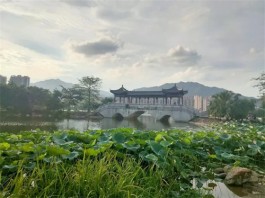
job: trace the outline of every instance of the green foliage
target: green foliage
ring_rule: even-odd
[[[261,73],[259,77],[255,78],[252,79],[258,82],[257,83],[257,84],[254,86],[258,88],[260,93],[262,99],[263,98],[264,100],[265,94],[265,72]],[[263,106],[264,107],[265,109],[265,106]]]
[[[82,99],[82,95],[81,90],[77,89],[76,87],[72,88],[66,88],[62,87],[61,98],[63,105],[67,110],[68,111],[72,110],[70,109],[75,109],[77,105]]]
[[[99,90],[102,82],[100,78],[92,76],[86,76],[79,80],[79,84],[77,85],[77,89],[81,90],[83,97],[83,105],[88,111],[89,112],[93,109],[98,106],[99,100]]]
[[[36,87],[19,87],[13,84],[4,85],[0,85],[0,109],[10,112],[10,113],[21,114],[44,113],[47,112],[52,113],[66,109],[68,112],[72,110],[83,109],[87,109],[89,111],[98,107],[100,103],[99,94],[99,90],[101,83],[101,79],[92,76],[90,77],[88,76],[81,79],[79,84],[72,88],[66,88],[62,87],[62,91],[56,90],[52,93],[48,90]]]
[[[253,100],[241,99],[235,99],[232,101],[231,108],[229,114],[232,119],[242,119],[246,118],[249,113],[254,111],[255,105]]]
[[[213,100],[210,103],[209,108],[209,112],[211,116],[222,118],[235,119],[237,120],[246,118],[249,113],[254,111],[255,106],[253,100],[243,99],[239,99],[239,95],[233,93],[229,91],[225,91],[220,93],[213,96]]]
[[[36,87],[20,87],[13,85],[7,84],[9,85],[0,85],[0,106],[2,110],[4,110],[17,114],[30,114],[34,112],[44,112],[48,110],[57,110],[61,109],[61,102],[59,98],[59,91],[55,91],[52,95],[48,90]]]
[[[140,131],[132,129],[115,129],[80,132],[76,131],[70,131],[49,133],[40,131],[37,133],[23,132],[18,135],[6,133],[0,133],[0,185],[4,197],[10,196],[17,197],[24,194],[30,197],[45,197],[49,196],[66,197],[126,197],[130,196],[141,197],[203,197],[200,189],[204,180],[214,179],[213,168],[222,167],[226,164],[233,164],[247,167],[260,172],[264,172],[265,156],[265,131],[264,126],[256,124],[248,124],[231,122],[221,125],[215,125],[207,130],[194,132],[180,130],[158,131]],[[193,189],[190,181],[196,177],[198,189]]]
[[[113,98],[111,97],[106,97],[101,100],[101,104],[105,105],[104,104],[112,103],[113,102]]]
[[[229,91],[226,91],[222,92],[213,96],[213,100],[210,102],[209,109],[210,114],[216,117],[223,117],[228,116],[228,112],[230,109],[231,101],[233,94],[233,93]]]

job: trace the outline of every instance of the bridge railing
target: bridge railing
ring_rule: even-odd
[[[197,114],[195,109],[191,108],[187,106],[177,105],[163,105],[145,104],[122,104],[114,103],[110,103],[105,105],[100,106],[97,110],[98,112],[105,109],[111,109],[116,108],[127,109],[144,110],[159,110],[176,111],[188,111],[186,112]]]

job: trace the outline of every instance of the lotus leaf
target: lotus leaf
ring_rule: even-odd
[[[90,149],[85,149],[84,151],[85,155],[92,156],[97,156],[100,152],[100,150],[96,150],[92,148],[88,148]]]
[[[154,162],[158,160],[158,157],[153,154],[149,154],[145,156],[145,159],[149,160]]]
[[[62,158],[65,159],[71,160],[76,159],[79,155],[79,153],[75,151],[71,152],[70,154],[66,155],[62,155]]]
[[[10,144],[6,142],[2,142],[4,143],[0,143],[0,150],[8,150],[10,148]]]
[[[115,133],[112,137],[112,139],[116,142],[120,144],[124,143],[126,140],[126,136],[124,134],[120,133]]]
[[[56,156],[61,155],[66,155],[70,153],[70,151],[61,147],[57,146],[47,146],[47,152],[48,154]]]

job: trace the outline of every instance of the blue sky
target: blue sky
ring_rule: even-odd
[[[258,96],[258,90],[253,88],[254,82],[250,80],[265,71],[264,48],[264,15],[265,9],[263,0],[224,0],[220,1],[180,0],[176,1],[170,0],[127,0],[119,1],[111,0],[107,1],[99,0],[48,0],[44,1],[10,0],[0,0],[0,74],[8,77],[13,74],[30,76],[32,82],[54,78],[59,78],[65,81],[75,83],[82,77],[93,75],[103,79],[102,89],[106,90],[119,88],[123,84],[126,88],[131,89],[147,86],[157,86],[167,82],[194,81],[210,86],[221,87],[248,96]]]

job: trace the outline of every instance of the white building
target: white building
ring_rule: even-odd
[[[196,95],[195,97],[194,95],[194,108],[198,110],[200,112],[204,112],[208,110],[208,105],[209,107],[211,97],[210,96],[204,97]]]
[[[26,76],[16,75],[18,76],[12,75],[10,78],[9,82],[14,84],[18,86],[21,86],[28,87],[30,83],[30,78],[27,76]]]
[[[7,82],[7,77],[0,75],[0,84],[6,84]]]

